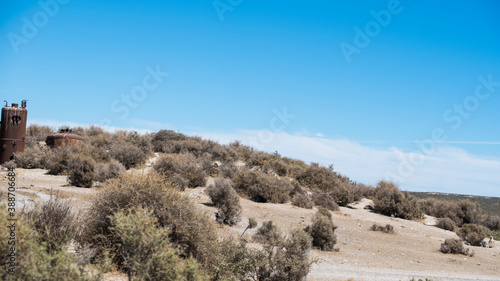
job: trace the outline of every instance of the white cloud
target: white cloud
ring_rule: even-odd
[[[281,155],[299,159],[309,162],[317,162],[326,166],[333,163],[335,170],[347,176],[356,181],[368,184],[376,184],[380,179],[392,180],[396,181],[402,189],[417,191],[434,191],[439,192],[496,196],[500,197],[500,159],[496,160],[486,159],[470,154],[464,150],[448,146],[440,146],[433,155],[414,154],[402,151],[395,147],[380,149],[370,147],[345,139],[330,139],[301,135],[293,135],[282,132],[274,134],[273,141],[263,144],[263,150],[270,152],[278,151]],[[252,140],[258,139],[259,131],[240,131],[232,134],[216,133],[204,133],[200,135],[223,143],[227,143],[232,140],[240,140],[245,144],[252,144]],[[411,165],[409,161],[410,157],[425,160],[419,165]],[[398,176],[393,178],[386,178],[391,174]],[[402,169],[403,173],[398,172],[402,167],[411,169]]]

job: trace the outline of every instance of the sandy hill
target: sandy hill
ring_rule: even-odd
[[[338,252],[324,252],[313,249],[310,254],[315,261],[308,276],[308,280],[405,280],[429,278],[431,280],[500,280],[500,243],[494,248],[469,247],[476,253],[473,257],[458,255],[446,255],[439,252],[440,244],[447,238],[455,238],[457,234],[433,226],[435,221],[431,216],[420,222],[404,220],[376,214],[364,207],[371,204],[371,200],[363,199],[361,201],[342,208],[337,212],[333,212],[333,221],[338,228],[336,231]],[[78,208],[85,208],[98,188],[80,188],[69,186],[65,176],[55,176],[47,175],[44,169],[17,169],[18,200],[29,206],[34,200],[48,200],[51,193],[66,199]],[[233,227],[221,226],[217,229],[221,236],[227,235],[240,236],[246,226],[247,218],[251,217],[256,218],[259,224],[267,220],[272,220],[284,230],[296,227],[304,227],[310,224],[316,209],[303,209],[287,204],[258,203],[242,198],[241,203],[243,210],[241,222]],[[204,191],[205,186],[192,189],[187,189],[183,192],[195,202],[197,206],[213,218],[216,211]],[[391,224],[395,230],[394,234],[370,231],[374,223],[383,224]],[[106,280],[126,280],[123,274],[109,274]],[[250,240],[255,230],[249,230],[244,234],[244,238]],[[7,181],[6,177],[1,177],[1,185],[6,186]],[[148,169],[147,165],[136,171],[143,172]],[[207,185],[214,180],[210,178]]]

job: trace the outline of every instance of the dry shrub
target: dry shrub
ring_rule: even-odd
[[[450,231],[455,231],[456,225],[454,221],[452,219],[448,218],[439,218],[437,222],[436,226],[442,229]]]
[[[481,244],[485,237],[487,237],[488,230],[483,226],[482,225],[470,224],[464,224],[457,233],[460,238],[474,246],[481,246]]]
[[[281,157],[281,155],[276,152],[273,154],[269,154],[264,152],[258,151],[253,151],[249,156],[246,162],[248,166],[253,167],[259,167],[262,171],[275,173],[280,176],[284,176],[294,178],[302,174],[308,166],[303,161],[285,157]]]
[[[385,215],[398,217],[411,220],[416,219],[420,219],[423,217],[423,213],[418,206],[416,198],[407,192],[402,193],[394,183],[385,181],[380,181],[377,186],[376,192],[373,200],[374,202],[374,211]]]
[[[121,163],[114,159],[113,159],[108,163],[98,163],[95,168],[95,180],[100,182],[103,183],[107,180],[110,179],[117,177],[118,175],[126,170],[124,166]]]
[[[242,233],[241,236],[243,236],[243,235],[248,229],[252,229],[256,227],[258,224],[256,220],[254,219],[256,218],[249,218],[248,220],[248,224],[247,226]]]
[[[340,183],[337,187],[330,192],[331,197],[333,197],[336,203],[340,206],[346,206],[351,203],[357,201],[358,201],[362,198],[359,195],[354,193],[351,186],[348,184],[344,183]]]
[[[292,205],[296,206],[301,208],[312,209],[313,205],[314,205],[312,200],[310,196],[307,194],[299,193],[295,195],[292,200]]]
[[[380,225],[376,224],[373,224],[371,228],[372,231],[380,231],[382,232],[391,234],[394,233],[394,227],[392,225],[388,224],[385,226]]]
[[[257,251],[253,251],[252,260],[255,261],[251,264],[253,269],[250,272],[250,280],[278,281],[285,280],[302,280],[308,274],[311,263],[307,254],[311,246],[310,236],[302,230],[296,229],[291,232],[286,239],[281,234],[277,240],[270,240],[264,243],[263,250]]]
[[[458,203],[459,208],[461,212],[460,212],[459,216],[461,219],[463,224],[480,224],[481,222],[481,217],[482,213],[477,204],[468,200],[463,200]]]
[[[113,239],[110,229],[111,223],[109,218],[120,210],[138,206],[151,211],[157,220],[160,227],[165,227],[170,230],[169,237],[172,244],[178,249],[181,256],[187,257],[192,256],[205,268],[213,266],[214,257],[217,253],[217,240],[214,228],[206,216],[199,212],[187,197],[183,196],[160,175],[156,173],[152,173],[145,175],[135,175],[123,173],[116,178],[108,181],[95,198],[86,216],[87,223],[78,240],[82,245],[89,244],[96,248],[108,247]]]
[[[233,180],[237,191],[251,199],[253,201],[267,203],[265,202],[274,203],[285,203],[289,201],[289,194],[293,187],[289,181],[258,171],[244,170],[237,175]]]
[[[309,235],[300,229],[295,229],[289,233],[286,237],[280,233],[273,239],[262,241],[262,247],[256,248],[255,247],[249,248],[242,242],[238,243],[233,240],[225,239],[221,244],[217,262],[218,266],[216,276],[213,280],[243,280],[247,281],[252,280],[272,281],[293,280],[302,280],[308,274],[311,264],[310,260],[307,253],[311,246],[311,240]]]
[[[210,159],[224,162],[233,161],[238,157],[233,147],[226,145],[221,145],[211,140],[204,140],[199,137],[189,137],[179,133],[169,130],[161,130],[152,136],[152,143],[154,151],[173,154],[190,153],[197,157],[201,157],[205,155],[210,155]]]
[[[142,164],[147,160],[147,156],[145,152],[138,147],[131,143],[123,141],[119,141],[112,144],[109,152],[112,158],[117,160],[124,165],[127,170],[131,168],[136,167]]]
[[[273,222],[274,221],[266,221],[262,223],[261,227],[257,229],[256,233],[254,234],[253,239],[258,242],[263,243],[275,241],[277,241],[280,236],[280,232],[278,228]]]
[[[81,151],[81,146],[63,146],[56,148],[52,149],[47,162],[48,173],[52,175],[57,175],[61,174],[66,171],[68,167],[69,161],[73,154],[77,153]]]
[[[168,145],[174,142],[186,140],[187,138],[186,136],[180,133],[177,133],[171,130],[161,130],[159,131],[153,135],[151,142],[153,147],[153,150],[156,152],[171,153],[169,148]]]
[[[80,154],[76,154],[71,157],[68,163],[68,169],[67,167],[68,175],[68,181],[71,185],[90,188],[92,186],[94,178],[95,164],[94,160],[84,155]]]
[[[463,223],[462,216],[462,212],[457,202],[454,202],[442,200],[438,200],[433,198],[429,198],[421,203],[422,209],[425,213],[438,218],[448,218],[454,221],[457,226],[461,226]]]
[[[218,208],[217,219],[220,222],[231,226],[237,224],[241,219],[241,207],[239,201],[239,197],[234,189],[234,185],[232,181],[228,179],[215,179],[213,184],[212,184],[207,188],[206,192],[212,201],[214,205]]]
[[[15,157],[14,160],[17,166],[18,167],[26,169],[32,169],[39,168],[43,169],[47,167],[48,163],[49,155],[50,157],[51,152],[50,148],[38,145],[32,146],[27,146],[23,152],[19,153],[15,153]]]
[[[320,206],[320,207],[317,208],[317,212],[322,215],[328,217],[330,219],[332,219],[332,215],[330,211],[329,210],[325,208]]]
[[[324,251],[333,251],[337,240],[336,236],[334,232],[337,227],[333,223],[330,217],[326,216],[319,212],[317,212],[313,219],[312,225],[305,229],[313,238],[312,245],[319,248]]]
[[[328,167],[329,168],[320,166],[318,163],[311,163],[297,178],[297,179],[301,185],[306,186],[310,188],[317,188],[323,191],[328,192],[333,190],[342,184],[350,184],[350,179],[333,171],[333,164]]]
[[[459,239],[453,239],[449,238],[451,239],[446,239],[441,245],[440,251],[445,254],[457,254],[468,255],[469,253],[469,249],[466,249],[463,244],[463,241]]]
[[[35,124],[33,124],[27,127],[25,143],[27,148],[30,148],[38,146],[40,142],[45,142],[47,136],[53,133],[53,131],[50,127],[46,126],[42,126]]]
[[[38,233],[38,239],[39,243],[47,243],[47,248],[51,251],[64,249],[70,240],[74,237],[77,227],[76,215],[73,209],[66,200],[51,195],[49,200],[39,204],[37,204],[31,209],[23,213],[23,215],[26,219]]]
[[[191,154],[167,154],[161,156],[152,167],[158,172],[166,176],[176,184],[183,190],[187,187],[192,188],[200,186],[205,186],[207,174],[204,170],[203,165],[198,159]]]
[[[313,199],[314,203],[316,206],[320,206],[332,211],[338,211],[340,206],[336,203],[334,198],[328,193],[318,191],[313,193]]]
[[[235,162],[227,162],[222,164],[215,167],[214,167],[216,171],[216,174],[220,177],[232,179],[233,178],[237,175],[238,171],[238,167],[233,163]]]
[[[494,215],[488,215],[485,220],[484,219],[483,225],[489,228],[490,230],[495,231],[499,231],[500,229],[500,216]]]

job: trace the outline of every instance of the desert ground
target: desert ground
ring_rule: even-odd
[[[435,218],[429,217],[420,222],[382,216],[374,213],[364,207],[371,204],[370,200],[364,199],[348,207],[341,207],[339,212],[333,212],[333,221],[337,227],[336,231],[338,252],[325,252],[312,248],[310,256],[315,261],[308,276],[307,280],[405,280],[429,278],[434,281],[441,280],[500,280],[500,241],[492,248],[468,247],[475,253],[473,257],[458,255],[446,255],[439,252],[440,244],[447,238],[456,238],[457,234],[434,227]],[[20,205],[31,206],[35,201],[48,200],[51,194],[68,199],[76,209],[84,209],[100,188],[96,186],[89,188],[81,188],[68,185],[66,176],[54,176],[46,174],[46,170],[38,169],[16,169],[17,200]],[[218,227],[220,235],[240,236],[246,227],[249,218],[253,216],[260,224],[264,221],[272,220],[284,231],[297,227],[305,228],[311,221],[316,209],[303,209],[287,204],[256,203],[242,198],[241,203],[243,209],[242,220],[234,227],[222,226]],[[216,208],[211,206],[209,197],[204,193],[205,186],[193,189],[187,189],[184,193],[213,220]],[[394,225],[395,233],[391,234],[371,231],[370,227],[375,223],[384,225],[389,224]],[[106,274],[105,280],[126,280],[125,275],[117,273]],[[7,186],[6,170],[2,170],[0,180],[0,186]],[[250,242],[255,229],[250,229],[241,237]],[[150,161],[146,166],[133,172],[147,172]],[[210,178],[207,186],[214,180]]]

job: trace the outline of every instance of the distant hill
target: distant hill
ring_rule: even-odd
[[[468,195],[451,194],[431,192],[409,192],[413,195],[419,198],[423,199],[432,198],[442,200],[454,201],[469,200],[478,204],[483,211],[488,214],[496,215],[500,215],[500,197],[488,197]]]

